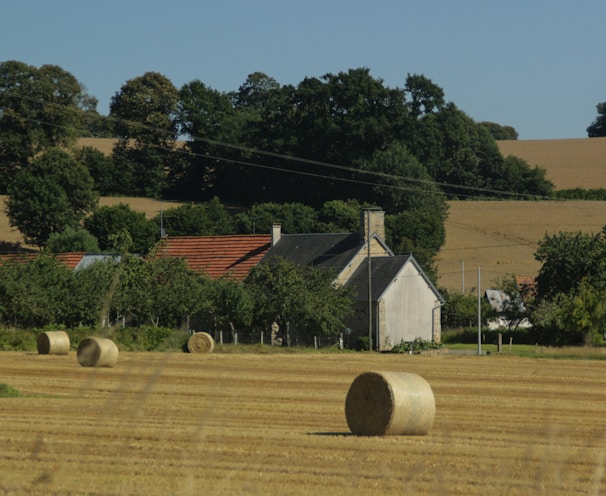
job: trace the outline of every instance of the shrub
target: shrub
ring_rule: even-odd
[[[37,335],[34,331],[22,329],[10,328],[2,328],[0,331],[0,350],[5,351],[29,351],[37,349]]]
[[[390,352],[397,353],[406,353],[419,351],[433,349],[437,349],[441,348],[441,344],[430,341],[419,339],[421,338],[416,338],[412,341],[406,342],[402,341],[391,349]]]
[[[165,351],[171,349],[180,349],[187,342],[188,334],[184,331],[180,331],[169,328],[150,326],[143,326],[139,327],[127,327],[118,329],[114,331],[116,341],[120,348],[126,351]]]

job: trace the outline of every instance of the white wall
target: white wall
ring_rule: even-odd
[[[432,311],[437,306],[436,297],[434,293],[412,263],[407,263],[384,295],[381,307],[384,312],[380,321],[381,325],[379,341],[383,350],[387,349],[404,341],[412,341],[417,337],[430,342],[433,338],[432,334],[439,331],[439,327],[434,324],[432,329],[432,320],[438,310]]]

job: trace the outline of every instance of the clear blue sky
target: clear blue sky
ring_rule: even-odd
[[[522,139],[556,139],[586,137],[586,128],[597,116],[596,103],[606,101],[605,26],[606,0],[371,0],[172,0],[3,0],[0,13],[0,61],[17,60],[33,65],[56,64],[73,74],[99,102],[98,112],[108,114],[110,99],[126,81],[152,70],[169,78],[178,87],[197,78],[218,91],[236,91],[250,73],[260,70],[283,84],[297,84],[306,77],[315,77],[365,66],[389,87],[403,87],[407,73],[423,74],[446,91],[446,98],[477,121],[485,120],[515,127]]]

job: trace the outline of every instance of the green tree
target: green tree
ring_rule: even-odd
[[[125,231],[131,240],[129,250],[134,253],[143,254],[148,253],[160,237],[159,226],[146,218],[144,213],[133,211],[128,204],[121,203],[113,206],[104,206],[96,209],[91,216],[85,219],[84,226],[89,232],[97,238],[101,251],[114,251],[119,248],[116,244],[116,236]]]
[[[28,242],[41,247],[45,246],[51,234],[61,232],[69,227],[78,228],[82,220],[97,204],[98,196],[93,189],[93,181],[86,169],[68,153],[60,149],[55,148],[48,150],[34,159],[28,167],[19,171],[10,185],[8,193],[9,197],[6,203],[6,210],[11,226],[18,228]]]
[[[319,212],[320,230],[324,232],[355,232],[359,230],[360,226],[360,217],[362,209],[371,205],[361,204],[355,199],[347,200],[329,200],[323,204]]]
[[[268,329],[275,320],[284,332],[285,343],[290,343],[295,331],[303,340],[311,338],[316,333],[327,335],[336,335],[344,330],[344,320],[352,311],[353,306],[351,296],[345,288],[333,286],[334,275],[327,271],[312,267],[301,267],[286,259],[278,257],[254,267],[245,282],[255,303],[253,321],[259,330]]]
[[[477,327],[478,317],[478,298],[476,294],[449,293],[442,288],[442,292],[447,302],[442,311],[442,326],[447,329]],[[486,326],[494,314],[488,302],[483,298],[480,303],[482,326]]]
[[[171,236],[202,236],[223,235],[232,234],[234,231],[233,220],[226,208],[221,203],[217,197],[207,203],[199,204],[187,204],[172,208],[167,210],[161,214],[162,220],[158,215],[154,220],[157,225],[161,222],[166,233]]]
[[[230,149],[222,145],[223,142],[230,143],[239,142],[236,114],[229,95],[210,88],[199,80],[194,80],[182,87],[179,91],[178,107],[176,120],[181,134],[187,137],[185,149],[188,154],[184,160],[171,167],[169,180],[171,191],[180,198],[203,199],[210,198],[217,186],[217,169],[225,165],[216,157],[230,157]]]
[[[122,174],[121,180],[124,188],[132,195],[151,197],[158,197],[166,187],[167,171],[178,158],[175,152],[177,133],[176,113],[179,96],[178,91],[168,78],[158,73],[149,72],[141,76],[127,81],[111,99],[110,108],[110,117],[119,140],[113,151],[113,159]]]
[[[492,136],[495,140],[518,140],[518,134],[516,130],[511,126],[504,126],[493,122],[485,121],[478,123],[489,131]]]
[[[382,206],[386,212],[393,213],[413,209],[433,209],[444,221],[446,212],[446,205],[445,198],[442,192],[432,179],[424,166],[411,154],[406,146],[400,142],[395,142],[383,150],[377,151],[370,160],[363,163],[361,169],[367,172],[374,172],[373,196],[369,198],[371,202]]]
[[[536,335],[537,340],[543,344],[560,346],[581,344],[588,345],[599,344],[603,341],[604,333],[606,329],[606,292],[602,289],[596,289],[584,278],[575,289],[569,293],[558,293],[552,298],[541,300],[531,312],[531,320],[533,324],[533,331]]]
[[[147,263],[147,270],[151,278],[151,285],[146,288],[150,295],[149,319],[154,326],[164,325],[175,328],[184,327],[189,330],[191,318],[206,312],[210,313],[212,307],[210,279],[190,270],[183,259],[171,257],[152,257]]]
[[[52,147],[68,147],[72,145],[79,134],[78,128],[80,119],[85,111],[93,109],[96,101],[87,95],[84,88],[72,74],[55,65],[44,65],[39,68],[16,61],[0,62],[0,192],[6,192],[8,185],[17,172],[28,164],[32,158]]]
[[[440,111],[445,105],[445,98],[444,91],[430,79],[422,75],[416,74],[408,74],[406,80],[404,89],[407,99],[407,106],[410,110],[411,115],[416,118],[425,115]]]
[[[209,279],[188,269],[184,260],[171,257],[152,257],[147,260],[137,256],[127,255],[120,264],[116,287],[111,299],[110,313],[118,318],[133,324],[151,324],[156,327],[161,325],[174,327],[189,326],[190,319],[211,312]]]
[[[491,182],[487,176],[490,171],[498,170],[503,160],[495,141],[486,129],[476,123],[452,103],[448,103],[438,111],[422,116],[417,122],[406,142],[411,151],[427,169],[433,180],[441,184],[442,189],[450,195],[463,197],[478,194],[473,188],[488,188]]]
[[[507,192],[514,192],[519,194],[524,198],[528,198],[529,196],[548,197],[553,194],[553,183],[546,178],[546,170],[537,166],[531,167],[524,159],[509,155],[500,163],[493,164],[496,168],[487,172],[487,176],[490,180],[487,184],[491,189]],[[514,198],[514,195],[510,195],[509,198]]]
[[[70,304],[70,288],[71,270],[53,257],[43,255],[27,260],[20,260],[0,264],[0,312],[4,323],[11,326],[26,328],[40,327],[50,324],[64,324],[66,312]]]
[[[270,233],[274,223],[280,223],[284,233],[310,233],[317,232],[318,220],[316,211],[311,207],[298,203],[287,203],[281,204],[271,203],[262,203],[253,205],[248,211],[237,215],[236,218],[237,230],[241,233]]]
[[[95,189],[101,196],[111,196],[120,192],[125,192],[121,183],[121,176],[120,172],[116,167],[111,157],[107,156],[100,151],[92,147],[87,146],[74,150],[74,157],[85,166],[93,179],[95,185]]]
[[[525,295],[527,300],[525,303],[524,296],[518,287],[516,282],[515,275],[508,275],[495,281],[495,287],[504,293],[505,297],[501,310],[495,313],[507,322],[508,334],[511,338],[511,333],[517,331],[522,324],[530,318],[530,311],[527,305],[530,295]]]
[[[245,286],[240,282],[232,280],[228,278],[221,278],[211,282],[210,289],[210,299],[212,303],[212,309],[215,326],[219,329],[231,332],[232,336],[238,329],[242,329],[247,327],[251,324],[254,306],[251,295]]]
[[[76,229],[69,227],[60,233],[57,232],[50,235],[46,248],[50,253],[78,252],[95,253],[101,252],[96,238],[85,229]]]
[[[586,130],[589,138],[595,137],[599,137],[606,136],[606,102],[602,102],[597,104],[597,108],[598,116]]]
[[[597,289],[601,290],[606,288],[606,231],[604,227],[598,234],[563,232],[552,235],[546,234],[540,242],[535,254],[535,259],[542,264],[536,279],[537,283],[537,294],[540,299],[552,299],[558,294],[571,294],[576,290],[581,281],[585,279],[587,283]]]
[[[112,296],[112,286],[115,282],[119,268],[118,260],[109,259],[97,261],[79,270],[72,270],[68,288],[68,301],[64,307],[64,324],[70,328],[81,326],[104,326],[109,324],[109,315],[107,315]]]
[[[121,262],[111,300],[109,314],[124,323],[144,324],[149,322],[152,312],[154,301],[152,289],[154,282],[151,266],[141,257],[130,255],[126,255]]]

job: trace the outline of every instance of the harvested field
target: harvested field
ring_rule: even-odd
[[[546,176],[554,185],[556,189],[572,189],[576,188],[589,189],[606,188],[606,138],[584,138],[580,139],[542,140],[509,140],[496,142],[503,156],[512,155],[522,158],[531,166],[538,166],[546,170]]]
[[[29,397],[0,399],[3,423],[0,433],[0,493],[53,495],[232,494],[351,495],[425,494],[596,495],[605,493],[606,438],[602,423],[606,408],[605,361],[570,361],[492,356],[341,354],[297,354],[269,355],[124,353],[116,367],[108,369],[78,367],[75,355],[57,356],[17,352],[0,352],[0,378]],[[370,369],[418,373],[432,386],[436,403],[435,424],[426,436],[357,437],[349,434],[344,412],[345,397],[353,378]]]
[[[438,285],[452,291],[461,291],[464,285],[466,294],[473,288],[477,288],[477,273],[480,266],[482,290],[493,287],[495,281],[511,274],[535,277],[541,265],[534,259],[534,253],[545,234],[554,235],[561,231],[593,233],[599,232],[606,223],[606,202],[594,201],[461,201],[450,203],[449,216],[445,224],[446,241],[436,260],[439,276]]]

